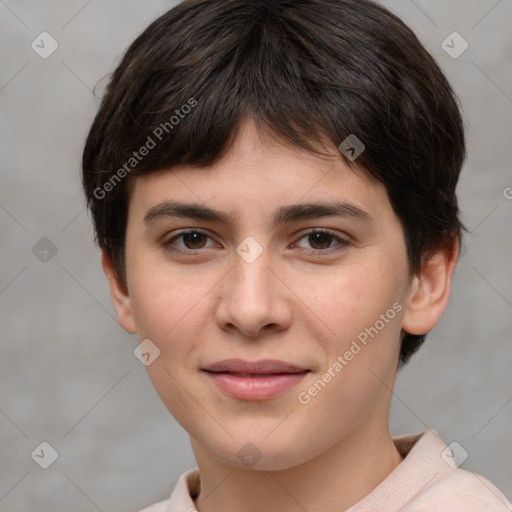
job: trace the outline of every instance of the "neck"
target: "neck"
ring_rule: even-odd
[[[191,441],[197,461],[201,479],[201,491],[195,502],[199,512],[267,512],[271,511],[288,512],[304,511],[313,512],[337,512],[350,508],[382,482],[401,462],[402,458],[393,442],[388,427],[375,432],[375,424],[371,423],[367,427],[361,426],[346,435],[338,442],[314,458],[302,464],[285,470],[271,471],[244,469],[225,464],[203,448],[191,437]]]

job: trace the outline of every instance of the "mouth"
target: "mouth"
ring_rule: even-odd
[[[311,370],[281,361],[271,360],[263,360],[255,362],[250,362],[237,359],[231,359],[218,362],[201,369],[220,391],[229,397],[241,400],[263,400],[271,398],[288,390],[300,382]]]

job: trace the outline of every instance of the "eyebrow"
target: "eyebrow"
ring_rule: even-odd
[[[329,202],[302,203],[283,206],[274,211],[272,217],[272,227],[288,222],[326,217],[352,218],[360,221],[370,226],[374,226],[374,220],[371,215],[353,203],[344,201]],[[148,225],[159,219],[177,217],[219,222],[228,225],[233,225],[236,220],[236,215],[211,208],[199,203],[187,203],[176,201],[165,201],[150,208],[144,216],[143,222]]]

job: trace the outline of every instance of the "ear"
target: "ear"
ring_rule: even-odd
[[[111,258],[103,248],[100,253],[102,253],[101,260],[103,270],[108,280],[112,299],[120,325],[128,332],[133,334],[137,332],[134,320],[130,296],[126,287],[118,277],[115,271],[113,263]]]
[[[422,335],[427,333],[435,327],[448,302],[450,295],[451,278],[457,262],[459,250],[459,242],[457,237],[448,242],[423,264],[418,274],[413,277],[409,290],[405,314],[403,318],[402,329],[409,334]]]

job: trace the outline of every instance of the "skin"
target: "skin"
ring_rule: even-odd
[[[383,184],[349,167],[334,146],[328,159],[315,156],[261,134],[248,119],[241,126],[232,147],[223,159],[209,168],[178,167],[158,171],[134,181],[129,206],[126,243],[126,287],[117,278],[107,253],[101,257],[121,326],[143,340],[149,337],[161,353],[147,368],[152,383],[166,407],[189,434],[201,477],[201,491],[195,505],[200,512],[269,511],[340,511],[353,506],[388,476],[402,460],[389,431],[389,411],[403,331],[423,335],[434,327],[446,305],[458,251],[456,242],[439,250],[415,276],[410,275],[402,226],[394,213]],[[209,364],[232,356],[252,361],[267,358],[282,360],[312,370],[297,386],[272,398],[258,401],[238,400],[224,395],[200,369]],[[371,226],[353,217],[326,217],[291,221],[272,227],[271,212],[285,204],[348,200],[372,216]],[[403,307],[307,405],[298,402],[297,395],[312,386],[350,346],[357,335],[375,323],[396,302]],[[197,202],[235,215],[233,224],[177,217],[160,217],[148,224],[143,221],[146,211],[166,200]],[[250,264],[236,253],[237,246],[247,237],[254,237],[264,252]],[[237,452],[250,441],[261,458],[250,468],[238,458]],[[348,244],[328,236],[323,241],[307,235],[319,228],[328,228]],[[188,227],[206,232],[205,237],[169,239]],[[173,253],[165,244],[185,250],[187,254]]]

